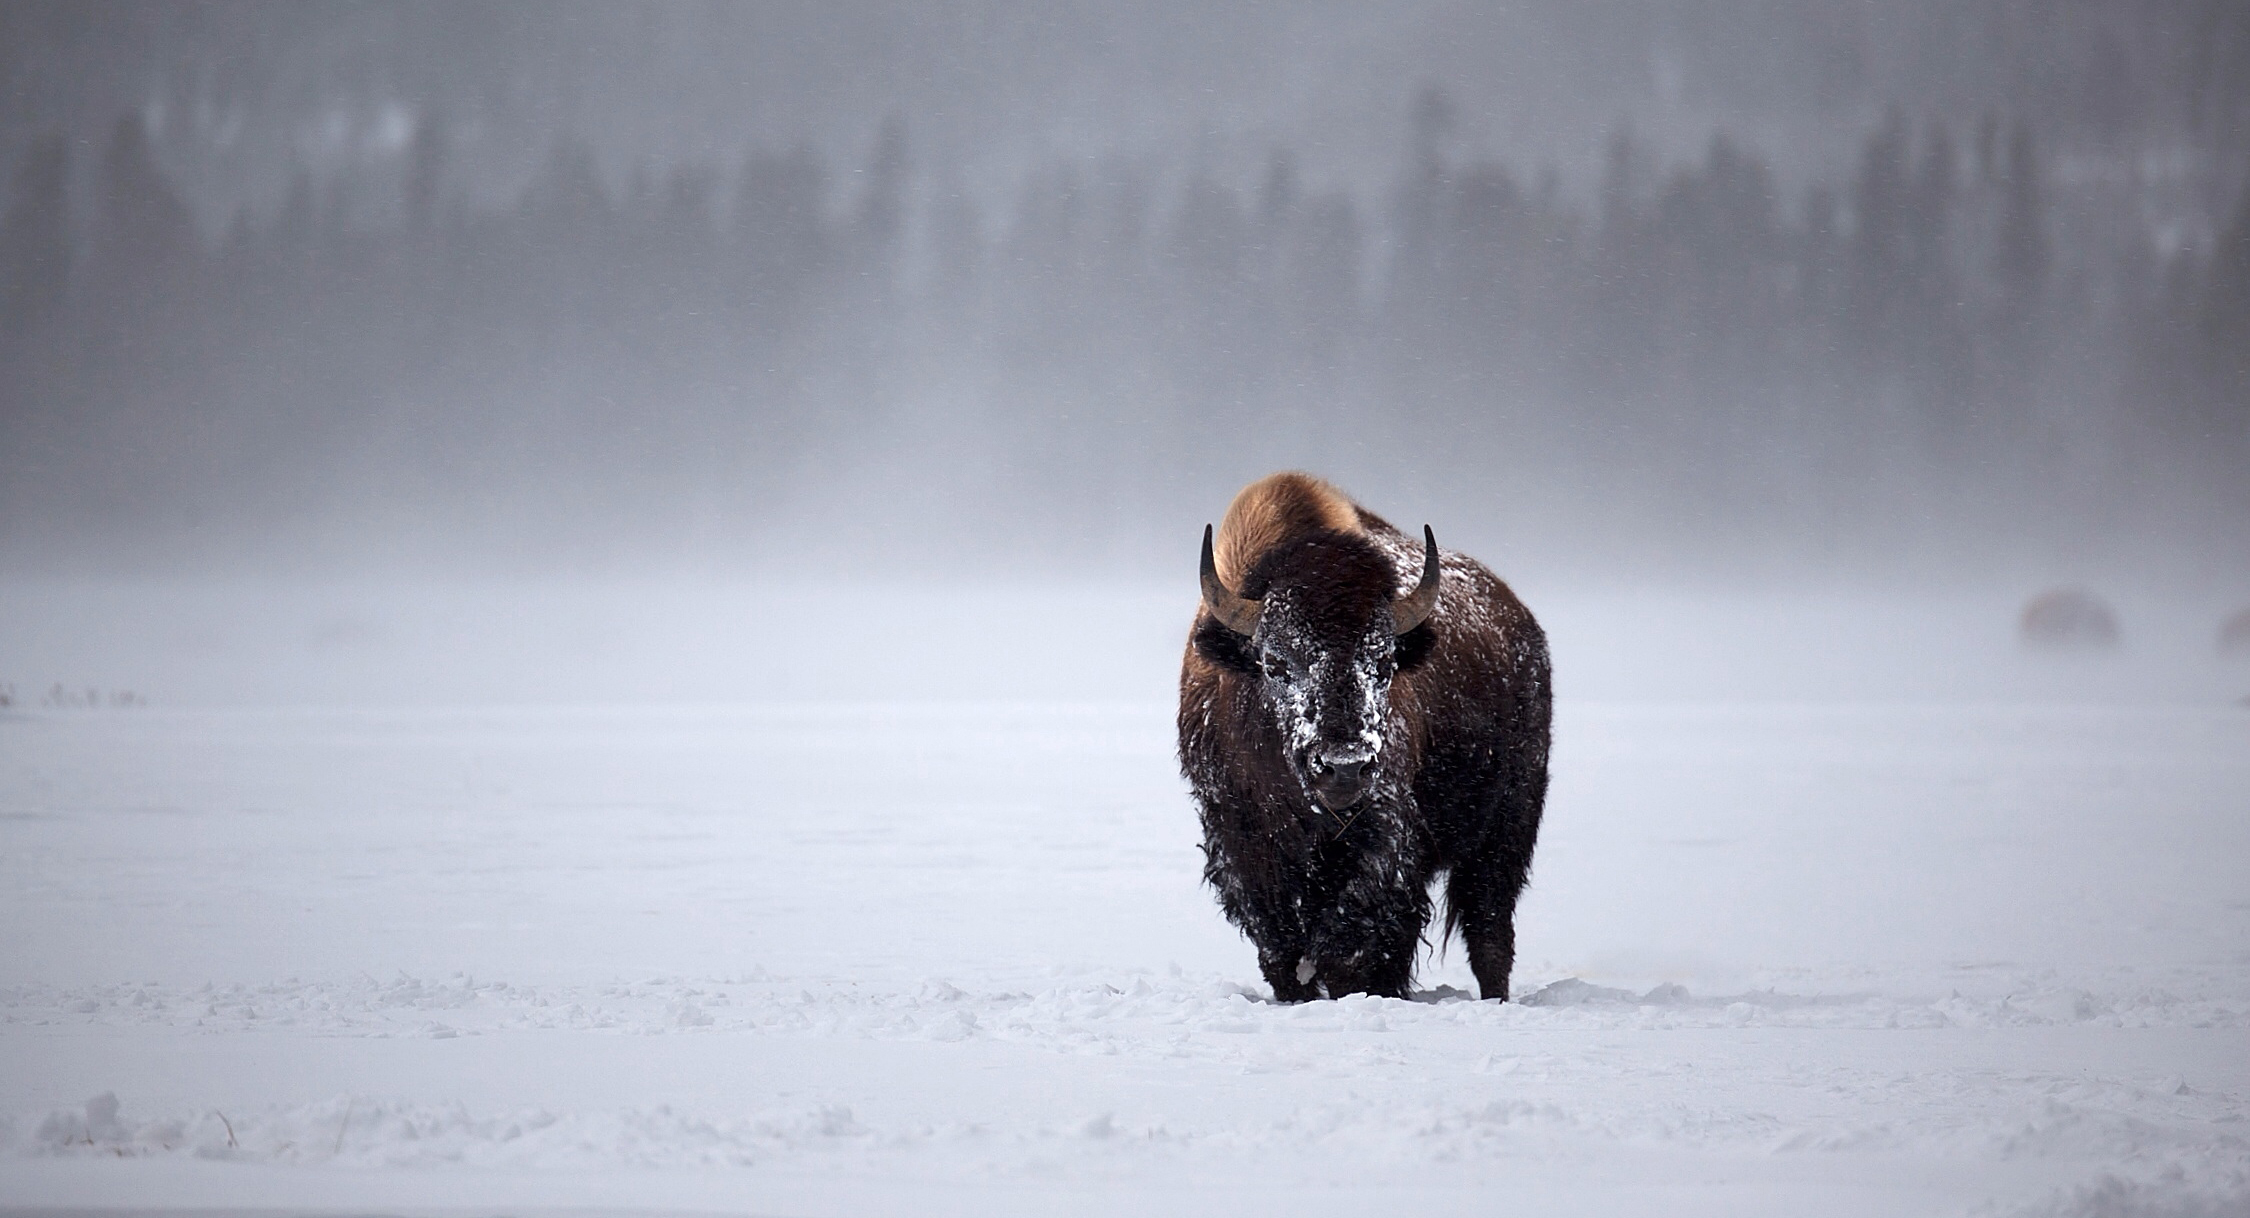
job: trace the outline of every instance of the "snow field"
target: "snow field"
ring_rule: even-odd
[[[1549,821],[1521,919],[1516,1004],[1477,1003],[1458,947],[1426,960],[1417,1001],[1264,1002],[1253,958],[1198,883],[1195,823],[1171,763],[1169,706],[1116,676],[1117,701],[789,701],[761,705],[201,706],[5,713],[0,729],[0,1205],[865,1213],[1147,1212],[1151,1207],[1574,1213],[2200,1215],[2250,1212],[2250,712],[2184,699],[1773,701],[1590,700],[1563,692]],[[1095,675],[1144,667],[1134,654],[1090,659]]]

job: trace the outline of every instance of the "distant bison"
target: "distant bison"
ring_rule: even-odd
[[[2228,618],[2220,627],[2217,642],[2218,648],[2222,654],[2243,656],[2250,656],[2250,607],[2246,607]]]
[[[2090,650],[2113,648],[2120,642],[2120,632],[2116,615],[2106,603],[2089,592],[2075,589],[2058,589],[2046,592],[2032,599],[2023,610],[2019,622],[2020,637],[2026,644],[2041,648]]]
[[[1289,1002],[1357,993],[1404,997],[1431,909],[1430,883],[1445,871],[1446,933],[1460,931],[1483,997],[1506,999],[1514,955],[1513,915],[1532,857],[1547,784],[1551,710],[1549,654],[1541,628],[1505,584],[1471,558],[1439,550],[1428,527],[1417,542],[1315,477],[1285,472],[1250,485],[1234,499],[1215,535],[1206,528],[1201,563],[1202,600],[1184,657],[1178,726],[1180,762],[1200,808],[1208,880],[1228,917],[1251,940],[1276,998]]]

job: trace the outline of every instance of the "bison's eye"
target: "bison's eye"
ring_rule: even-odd
[[[1263,660],[1262,666],[1265,676],[1272,681],[1285,683],[1290,680],[1291,673],[1288,665],[1280,659],[1272,657],[1268,657]]]

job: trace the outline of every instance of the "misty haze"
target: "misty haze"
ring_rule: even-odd
[[[1123,4],[0,3],[0,1001],[0,1205],[1068,1213],[1208,1209],[1626,1212],[1656,1193],[1677,1213],[2235,1214],[2250,1198],[2250,453],[2250,11],[2232,0]],[[1210,891],[1174,727],[1202,533],[1248,482],[1303,469],[1506,579],[1552,642],[1555,776],[1519,923],[1512,1003],[1479,1002],[1461,944],[1427,934],[1411,997],[1280,1003]]]

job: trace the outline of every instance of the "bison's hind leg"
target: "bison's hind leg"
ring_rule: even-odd
[[[1515,952],[1513,919],[1517,900],[1527,878],[1527,859],[1518,853],[1489,846],[1472,859],[1450,870],[1447,881],[1447,931],[1459,930],[1483,999],[1507,1000]]]

